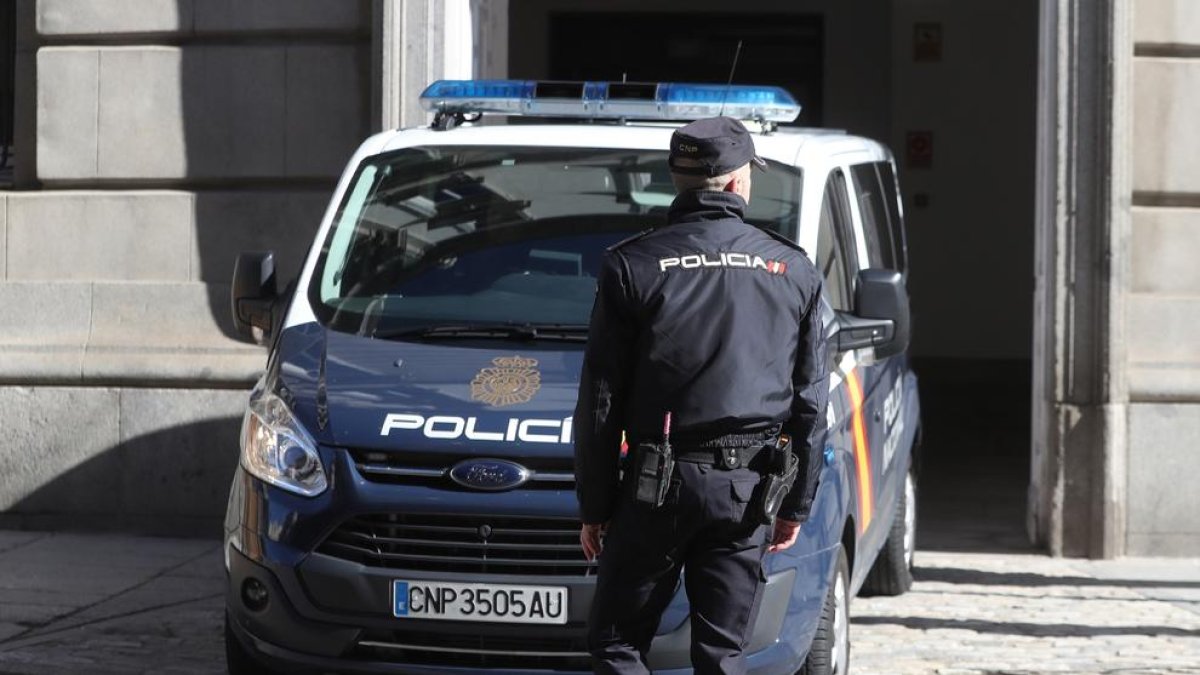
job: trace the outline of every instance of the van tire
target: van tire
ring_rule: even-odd
[[[844,549],[839,545],[835,572],[822,606],[821,616],[811,646],[803,664],[795,675],[844,675],[848,673],[850,649],[849,628],[850,575],[847,557]]]
[[[276,675],[276,671],[261,664],[249,653],[234,633],[230,625],[228,614],[226,614],[224,622],[224,635],[227,672],[231,675]]]
[[[915,473],[911,467],[906,475],[904,486],[900,494],[889,534],[863,584],[861,591],[862,595],[887,596],[897,596],[909,591],[913,581],[912,573],[916,531],[916,482]]]

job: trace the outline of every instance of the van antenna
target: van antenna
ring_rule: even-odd
[[[722,99],[721,107],[719,112],[719,116],[723,115],[723,113],[726,101],[736,70],[741,50],[742,50],[743,41],[739,39],[736,49],[726,86]]]

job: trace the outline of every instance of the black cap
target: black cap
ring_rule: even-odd
[[[672,172],[682,174],[714,177],[729,173],[749,163],[753,163],[760,169],[765,168],[765,162],[756,155],[751,135],[740,121],[729,117],[715,117],[694,121],[676,130],[671,137],[669,163]],[[676,159],[684,158],[698,162],[698,166],[677,166]]]

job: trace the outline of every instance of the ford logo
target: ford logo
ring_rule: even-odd
[[[450,469],[450,478],[460,485],[477,490],[496,491],[512,489],[526,482],[529,478],[531,473],[527,468],[510,461],[495,459],[469,459],[458,463]]]

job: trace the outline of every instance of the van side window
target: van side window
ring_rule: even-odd
[[[884,161],[876,164],[877,169],[883,190],[884,200],[888,210],[890,228],[895,254],[894,269],[903,272],[907,271],[907,250],[902,209],[897,190],[897,181],[893,167],[890,162]]]
[[[851,172],[863,221],[863,229],[868,255],[868,265],[873,268],[896,269],[895,247],[893,242],[890,214],[886,201],[886,197],[876,163],[853,165]]]
[[[823,275],[825,291],[832,307],[837,310],[848,311],[852,309],[852,300],[850,288],[850,277],[846,265],[847,258],[844,233],[848,231],[849,219],[844,178],[840,171],[833,171],[827,181],[821,209],[818,233],[817,252],[817,264]]]

